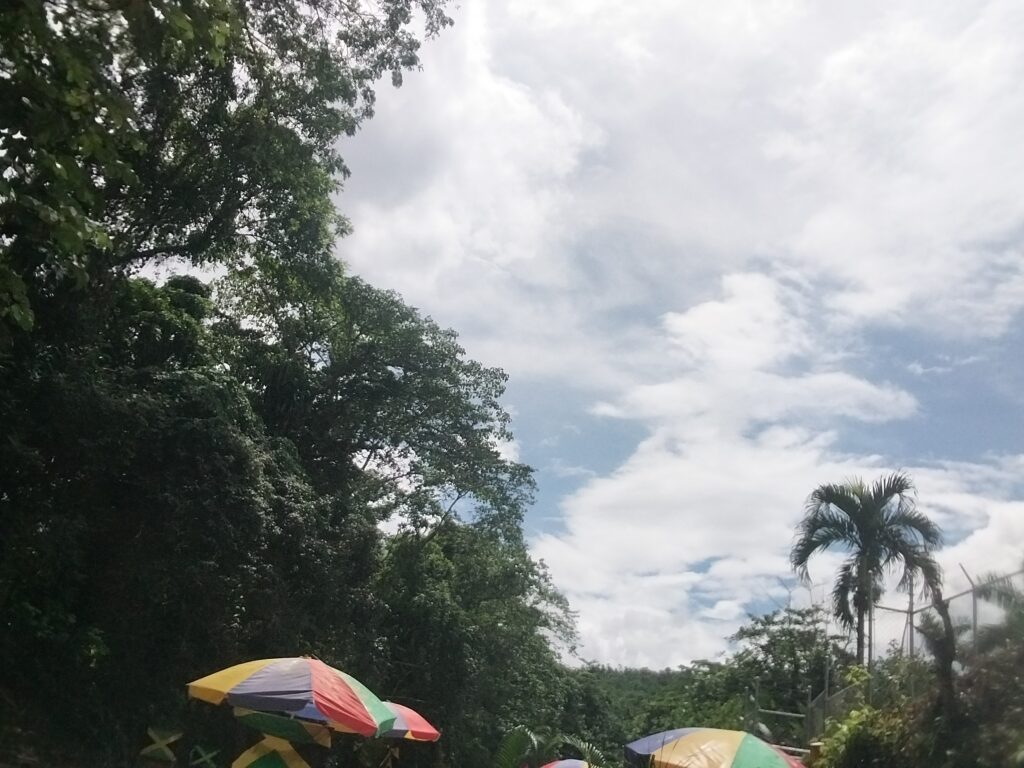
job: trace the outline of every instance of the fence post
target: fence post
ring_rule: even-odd
[[[874,645],[874,622],[875,606],[873,600],[869,606],[868,621],[868,650],[867,669],[868,673],[867,688],[867,704],[873,705],[873,667]]]
[[[914,614],[914,593],[915,587],[912,573],[909,584],[909,598],[907,618],[909,626],[909,655],[912,660],[915,654],[915,637]]]
[[[972,612],[972,640],[973,650],[977,653],[978,641],[978,605],[977,586],[972,578],[965,569],[962,563],[958,564],[971,586]]]
[[[805,711],[804,721],[805,743],[809,743],[812,735],[811,731],[813,727],[813,717],[812,713],[813,699],[813,687],[809,685],[807,695],[807,705]]]

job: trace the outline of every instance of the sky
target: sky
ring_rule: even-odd
[[[810,589],[796,584],[786,558],[807,494],[819,484],[903,468],[917,481],[919,506],[944,527],[947,594],[967,585],[959,563],[973,574],[1019,568],[1024,554],[1024,258],[1024,87],[1024,4],[1017,2],[861,2],[610,0],[461,0],[453,27],[422,49],[422,71],[409,74],[400,90],[381,85],[376,117],[341,148],[352,173],[337,201],[355,229],[337,248],[352,272],[403,295],[407,302],[459,333],[469,356],[506,370],[515,441],[506,451],[537,469],[538,497],[525,522],[531,548],[578,613],[581,658],[616,665],[664,667],[721,654],[747,614],[824,599],[836,557],[812,560]],[[900,621],[880,613],[878,646],[899,635]],[[883,603],[903,606],[907,597],[890,592]]]

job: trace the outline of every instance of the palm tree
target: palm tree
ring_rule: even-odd
[[[810,493],[791,553],[791,563],[798,575],[805,580],[809,578],[809,560],[815,553],[834,548],[844,550],[850,554],[841,567],[832,594],[833,614],[848,631],[855,628],[858,664],[864,664],[865,616],[880,597],[884,573],[901,569],[900,588],[911,589],[915,575],[921,575],[925,589],[935,589],[941,585],[941,572],[933,556],[934,549],[941,543],[941,530],[929,518],[916,509],[914,484],[906,473],[895,472],[880,478],[870,486],[857,477],[840,484],[823,484]]]
[[[573,735],[558,733],[539,733],[519,725],[507,732],[503,738],[492,760],[494,768],[538,768],[559,758],[566,747],[593,768],[599,768],[607,763],[600,750],[595,746]]]

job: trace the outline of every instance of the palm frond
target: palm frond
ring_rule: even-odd
[[[898,533],[904,538],[921,543],[925,548],[932,549],[942,544],[942,529],[923,513],[917,510],[912,502],[908,504],[901,503],[895,506],[887,507],[883,515],[883,525],[886,530]]]
[[[918,560],[917,566],[922,576],[922,593],[926,595],[937,592],[941,589],[943,582],[943,574],[942,569],[933,556]]]
[[[893,571],[901,569],[902,573],[897,587],[904,591],[908,590],[916,577],[920,576],[919,580],[924,594],[931,592],[938,585],[942,584],[942,572],[930,547],[913,538],[907,538],[900,530],[887,527],[880,532],[878,543],[883,556],[880,564],[882,568]]]
[[[809,496],[805,504],[805,512],[809,514],[820,509],[833,507],[844,513],[849,519],[855,519],[860,513],[862,506],[862,501],[855,484],[861,482],[858,478],[847,483],[839,484],[831,483],[818,486]]]
[[[987,575],[977,590],[979,597],[995,604],[1007,611],[1024,609],[1024,591],[1020,590],[1007,576],[993,575]]]
[[[492,759],[492,768],[521,768],[522,764],[535,754],[539,745],[540,739],[533,731],[522,726],[518,726],[508,731],[504,736]]]
[[[572,735],[562,735],[562,742],[572,748],[579,756],[584,761],[592,768],[601,768],[607,764],[607,760],[599,748],[591,743]]]
[[[852,476],[845,478],[841,485],[850,493],[856,497],[861,505],[869,494],[870,489],[861,476]]]
[[[986,574],[977,590],[979,597],[998,606],[1004,611],[1004,615],[999,623],[979,627],[977,647],[979,651],[986,652],[1008,644],[1024,642],[1024,592],[1014,584],[1010,576],[1002,574]]]
[[[855,620],[850,607],[857,587],[856,560],[850,559],[841,567],[832,592],[833,614],[843,629],[850,631],[855,627]]]
[[[872,484],[869,494],[873,501],[874,505],[880,508],[889,505],[893,499],[901,499],[916,494],[916,487],[908,473],[901,471],[896,471],[881,477]]]
[[[805,510],[805,514],[798,526],[796,540],[791,551],[791,565],[802,579],[808,579],[808,565],[811,555],[838,545],[852,550],[861,544],[860,533],[854,521],[857,514],[857,500],[848,495],[844,496],[837,486],[821,486],[810,495]],[[851,517],[850,509],[854,510]]]

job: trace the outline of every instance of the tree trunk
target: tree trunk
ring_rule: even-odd
[[[956,639],[948,604],[944,601],[940,586],[932,586],[932,605],[941,620],[943,632],[934,649],[934,659],[938,688],[937,711],[939,715],[934,737],[933,764],[937,766],[959,766],[964,746],[959,743],[962,738],[958,701],[956,696],[953,666],[956,656]]]
[[[870,577],[868,572],[866,555],[862,555],[857,572],[857,578],[858,586],[855,598],[857,613],[857,664],[863,666],[865,662],[865,620],[866,606],[869,605],[872,597],[870,587]]]
[[[957,713],[957,704],[954,683],[953,663],[956,657],[956,645],[955,634],[948,606],[943,599],[940,587],[932,587],[932,604],[942,622],[943,634],[941,639],[934,650],[934,658],[939,691],[939,701],[942,713],[948,721],[954,720]]]

